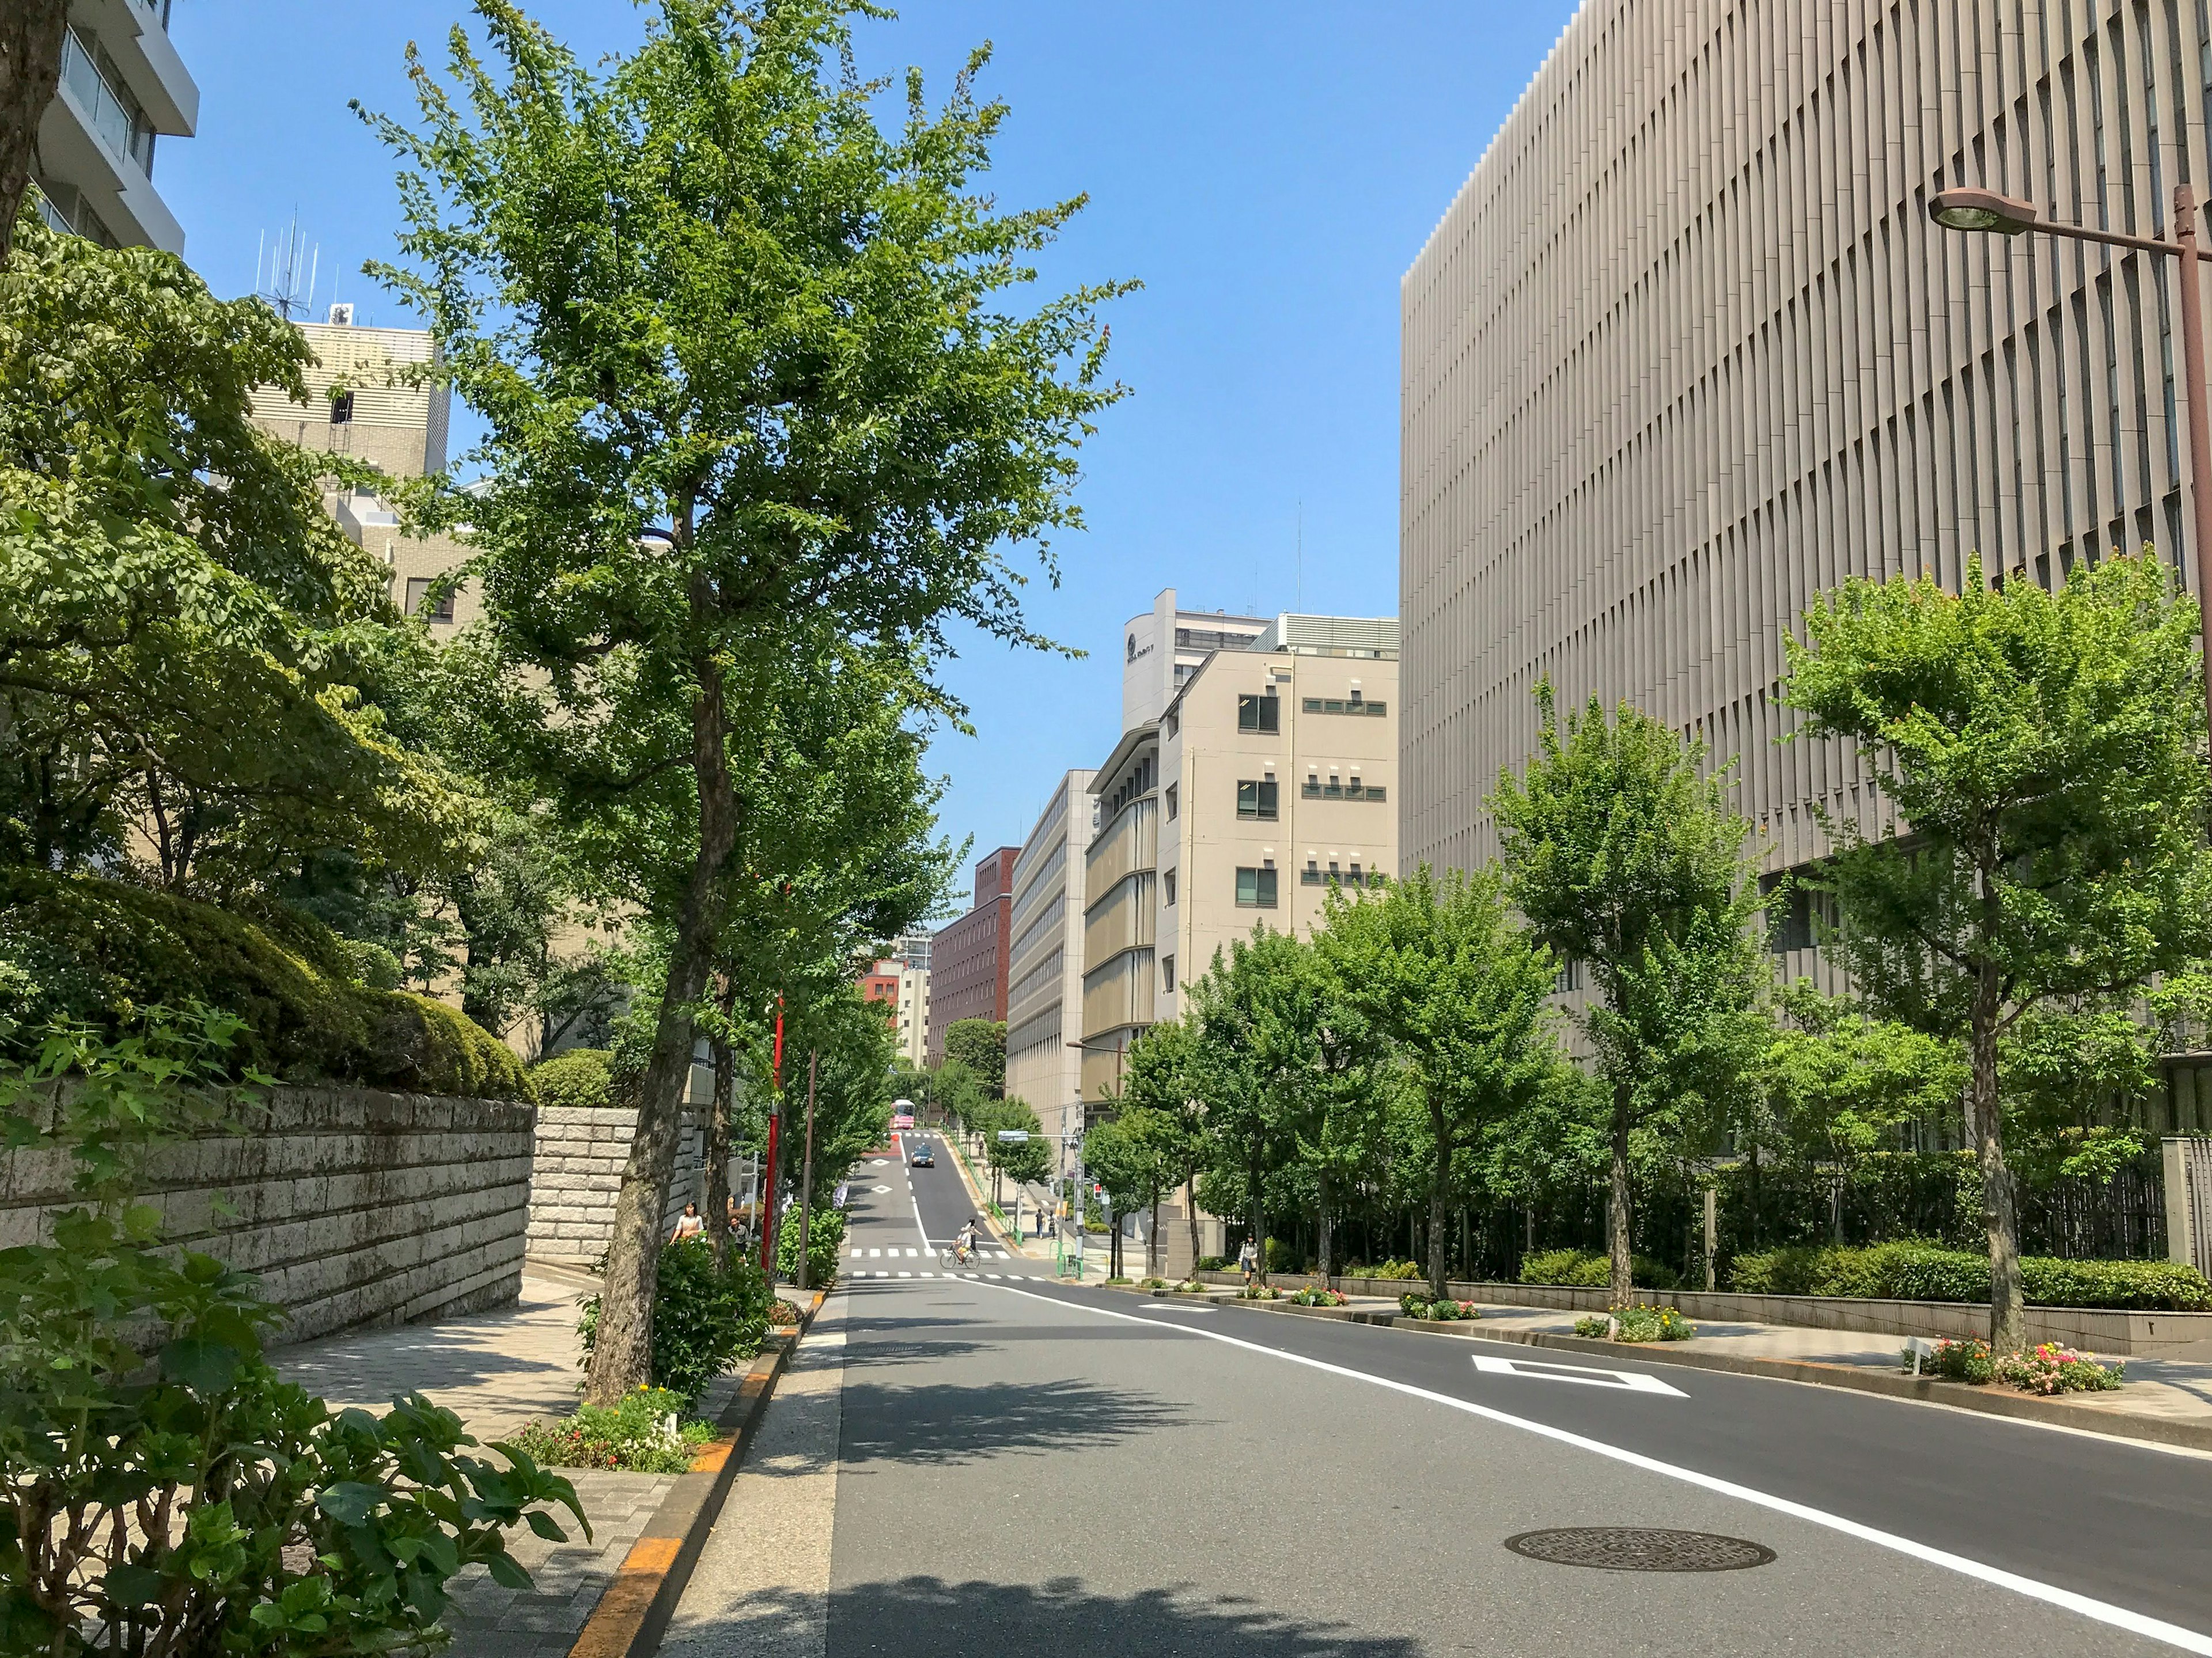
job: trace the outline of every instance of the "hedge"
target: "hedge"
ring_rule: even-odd
[[[1986,1303],[1991,1291],[1987,1256],[1916,1240],[1862,1248],[1798,1247],[1738,1255],[1729,1273],[1729,1288],[1739,1292],[1967,1303]],[[2027,1300],[2039,1305],[2139,1310],[2212,1311],[2212,1284],[2191,1266],[2164,1260],[2081,1260],[2045,1257],[2023,1257],[2021,1263]]]
[[[531,1067],[527,1076],[540,1105],[550,1108],[599,1108],[614,1104],[612,1053],[605,1049],[579,1048],[565,1051]]]
[[[1518,1280],[1524,1284],[1606,1288],[1612,1283],[1609,1255],[1568,1248],[1534,1253],[1523,1260]],[[1679,1287],[1679,1273],[1660,1263],[1640,1256],[1632,1258],[1632,1279],[1637,1286],[1656,1290],[1672,1290]]]
[[[198,1002],[234,1012],[246,1025],[239,1059],[292,1082],[336,1081],[414,1091],[487,1097],[532,1097],[520,1062],[504,1043],[463,1015],[429,998],[362,984],[345,943],[311,918],[283,909],[253,917],[102,878],[0,869],[0,1012],[32,1027],[57,1016],[110,1024],[136,1007]]]

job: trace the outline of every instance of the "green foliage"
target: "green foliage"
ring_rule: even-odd
[[[453,1415],[412,1395],[380,1418],[356,1408],[333,1416],[321,1400],[281,1380],[262,1355],[262,1336],[283,1317],[246,1276],[205,1255],[163,1247],[155,1209],[132,1200],[145,1151],[162,1140],[251,1118],[253,1100],[228,1081],[238,1022],[205,1011],[184,1023],[156,1009],[118,1041],[82,1026],[51,1028],[29,1061],[0,1068],[0,1122],[8,1145],[68,1157],[84,1204],[52,1217],[50,1241],[0,1250],[0,1649],[64,1655],[185,1651],[342,1653],[416,1645],[434,1637],[451,1578],[477,1562],[508,1586],[529,1582],[503,1548],[504,1532],[520,1523],[559,1541],[551,1504],[584,1519],[569,1484],[510,1449],[505,1467],[480,1459]]]
[[[611,1052],[605,1048],[572,1048],[530,1067],[528,1079],[541,1108],[591,1108],[609,1107],[615,1102],[616,1092]]]
[[[1978,1338],[1960,1340],[1939,1340],[1922,1362],[1921,1371],[1943,1379],[1976,1384],[1987,1384],[1995,1378],[1995,1367],[1989,1343]],[[1904,1368],[1912,1370],[1914,1355],[1908,1350],[1900,1355]]]
[[[1987,1301],[1991,1272],[1987,1256],[1911,1240],[1863,1248],[1792,1248],[1737,1255],[1729,1275],[1729,1288],[1742,1293],[1826,1296],[1964,1303]],[[2212,1283],[2185,1263],[2139,1260],[2075,1260],[2027,1256],[2020,1261],[2027,1301],[2045,1305],[2156,1310],[2212,1311]]]
[[[972,1076],[985,1096],[994,1099],[1004,1097],[1006,1075],[1006,1026],[1004,1023],[975,1018],[955,1021],[946,1028],[945,1044],[945,1061],[961,1065]]]
[[[1803,1161],[1846,1166],[1894,1141],[1899,1126],[1910,1123],[1938,1126],[1955,1114],[1967,1072],[1957,1044],[1866,1013],[1842,999],[1822,996],[1808,980],[1784,987],[1778,999],[1782,1014],[1765,1053],[1764,1072],[1768,1106],[1781,1149]]]
[[[1704,748],[1626,704],[1611,718],[1595,697],[1579,715],[1559,720],[1547,683],[1538,690],[1542,715],[1538,751],[1518,780],[1505,773],[1490,802],[1499,828],[1508,900],[1558,958],[1586,967],[1596,996],[1581,1018],[1610,1102],[1612,1288],[1623,1299],[1630,1287],[1630,1149],[1638,1129],[1687,1156],[1711,1144],[1750,1110],[1765,1028],[1758,1001],[1770,967],[1752,924],[1760,907],[1747,822],[1728,806],[1728,767],[1706,773]]]
[[[12,960],[26,969],[9,996],[9,975],[0,971],[0,1020],[28,1030],[57,1016],[118,1029],[137,1008],[200,1003],[229,1011],[243,1022],[234,1048],[239,1060],[289,1079],[344,1081],[436,1094],[528,1098],[530,1090],[519,1059],[491,1035],[441,1004],[407,993],[371,989],[354,981],[352,960],[340,941],[303,915],[271,908],[258,920],[166,893],[86,875],[64,876],[21,868],[0,870],[0,966]],[[39,970],[57,959],[70,965],[58,975]]]
[[[2212,945],[2212,859],[2206,852],[2207,780],[2197,606],[2149,552],[2075,570],[2055,594],[2022,579],[1989,586],[1978,560],[1970,561],[1960,594],[1947,593],[1931,575],[1847,582],[1807,612],[1805,641],[1789,641],[1788,702],[1804,715],[1803,734],[1853,742],[1909,829],[1869,840],[1846,823],[1832,867],[1841,918],[1833,952],[1879,1011],[1932,1034],[1964,1041],[1970,1072],[1965,1125],[1982,1161],[1995,1334],[2002,1346],[2019,1340],[2021,1300],[2017,1226],[1999,1084],[2000,1037],[2039,1005],[2063,999],[2075,1015],[2111,1012],[2155,975],[2187,967]],[[2015,1033],[2021,1075],[2045,1079],[2079,1069],[2080,1052],[2054,1069],[2029,1032]]]
[[[1417,1279],[1425,1276],[1425,1270],[1420,1264],[1411,1260],[1387,1260],[1370,1267],[1354,1261],[1346,1269],[1346,1276],[1372,1279],[1399,1281]]]
[[[1574,1334],[1589,1339],[1610,1339],[1625,1343],[1680,1340],[1692,1338],[1697,1332],[1676,1309],[1636,1303],[1612,1308],[1607,1314],[1586,1315],[1575,1321]]]
[[[1400,1298],[1402,1315],[1413,1319],[1428,1321],[1463,1321],[1479,1320],[1483,1315],[1477,1303],[1458,1300],[1449,1297],[1433,1297],[1417,1292],[1409,1292]]]
[[[840,1249],[845,1236],[847,1221],[844,1212],[817,1203],[811,1213],[808,1229],[808,1289],[826,1290],[836,1282]],[[783,1280],[795,1283],[799,1257],[799,1220],[796,1208],[786,1217],[778,1237],[778,1271]]]
[[[692,1400],[678,1392],[659,1387],[633,1389],[614,1408],[581,1405],[572,1418],[527,1423],[514,1437],[510,1444],[543,1467],[581,1467],[655,1473],[686,1473],[698,1448],[714,1437],[714,1425],[702,1420],[679,1420]]]
[[[1342,1292],[1320,1286],[1308,1286],[1292,1293],[1286,1298],[1294,1305],[1328,1308],[1348,1305],[1349,1297]]]
[[[1040,1138],[1042,1126],[1033,1108],[1016,1096],[990,1102],[970,1123],[975,1131],[983,1134],[985,1156],[989,1166],[1011,1181],[1020,1182],[1042,1181],[1050,1170],[1053,1159],[1051,1146]],[[1002,1142],[995,1137],[1001,1131],[1028,1133],[1032,1138],[1025,1141]]]
[[[1608,1255],[1579,1249],[1566,1248],[1536,1252],[1524,1257],[1518,1278],[1523,1284],[1584,1287],[1608,1287],[1611,1278],[1611,1264]],[[1665,1265],[1643,1257],[1632,1258],[1632,1278],[1638,1286],[1657,1290],[1672,1290],[1679,1287],[1679,1275]]]
[[[409,639],[385,596],[386,572],[343,534],[321,505],[320,476],[365,470],[277,442],[252,424],[252,389],[270,385],[304,399],[301,336],[258,301],[218,301],[179,257],[54,234],[26,206],[0,295],[0,861],[76,869],[151,852],[162,884],[226,895],[257,889],[303,853],[333,845],[422,864],[447,857],[467,831],[471,809],[441,768],[395,741],[369,695]]]
[[[661,1247],[652,1323],[653,1389],[664,1389],[688,1410],[712,1380],[757,1355],[768,1328],[771,1291],[757,1266],[732,1252],[718,1270],[710,1242],[702,1236],[672,1242]],[[601,1299],[595,1296],[584,1302],[578,1326],[586,1363],[598,1339]],[[620,1408],[630,1408],[627,1394]]]

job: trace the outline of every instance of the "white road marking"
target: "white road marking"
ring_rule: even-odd
[[[1207,1304],[1174,1304],[1170,1303],[1147,1307],[1141,1310],[1155,1313],[1173,1313],[1177,1314],[1210,1312],[1216,1309]]]
[[[877,1185],[872,1189],[875,1193],[879,1194],[890,1193],[892,1188],[887,1185]]]
[[[868,1256],[872,1259],[881,1258],[883,1250],[879,1248],[872,1248],[867,1250]]]
[[[1477,1370],[1486,1374],[1511,1376],[1685,1398],[1690,1396],[1654,1375],[1539,1361],[1475,1355],[1473,1361]]]
[[[1524,1431],[1828,1529],[2122,1630],[2212,1658],[2212,1636],[2010,1571],[1818,1509],[1546,1424],[1401,1382],[1214,1332],[1171,1325],[1197,1337],[1424,1400]],[[1004,1285],[1009,1293],[1125,1321],[1146,1321],[1133,1315]]]
[[[901,1270],[896,1274],[899,1278],[911,1278],[915,1274],[910,1271]]]

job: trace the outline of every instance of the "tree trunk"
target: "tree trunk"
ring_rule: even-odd
[[[1256,1254],[1255,1283],[1264,1287],[1267,1278],[1267,1240],[1265,1234],[1264,1199],[1261,1186],[1260,1161],[1255,1149],[1248,1161],[1248,1208],[1249,1231]]]
[[[733,1104],[734,1058],[731,1045],[719,1035],[709,1042],[713,1070],[713,1086],[706,1143],[706,1226],[718,1269],[726,1266],[730,1232],[728,1173]],[[716,1006],[726,1023],[733,1012],[735,988],[727,974],[717,975]]]
[[[1151,1226],[1146,1241],[1146,1260],[1147,1277],[1158,1277],[1159,1219],[1161,1191],[1156,1186],[1152,1193],[1151,1213]]]
[[[1430,1109],[1436,1155],[1430,1195],[1427,1244],[1428,1286],[1432,1299],[1444,1299],[1448,1278],[1447,1255],[1451,1188],[1451,1157],[1453,1150],[1443,1111],[1432,1102]]]
[[[1628,1163],[1632,1087],[1626,1081],[1615,1084],[1610,1138],[1611,1167],[1608,1213],[1611,1293],[1613,1304],[1623,1307],[1631,1303],[1632,1285],[1632,1206]]]
[[[1317,1171],[1317,1253],[1320,1274],[1325,1282],[1335,1274],[1334,1234],[1332,1218],[1333,1191],[1329,1171],[1325,1163]]]
[[[654,1041],[640,1089],[636,1127],[619,1192],[601,1291],[599,1321],[587,1371],[585,1402],[612,1407],[630,1390],[651,1380],[651,1313],[657,1279],[659,1232],[671,1177],[696,1037],[691,1005],[705,987],[724,913],[724,869],[736,845],[738,814],[727,766],[726,715],[720,666],[710,655],[695,660],[700,689],[693,707],[694,766],[700,807],[700,840],[682,902]],[[691,601],[695,620],[712,604],[702,580],[694,579]]]
[[[1191,1260],[1190,1273],[1195,1276],[1200,1254],[1201,1236],[1195,1201],[1194,1176],[1194,1173],[1186,1177],[1184,1183],[1186,1199],[1186,1214],[1189,1239]]]
[[[41,118],[58,88],[69,0],[12,0],[0,14],[0,262],[4,262],[11,251],[15,222],[30,178],[32,158]]]
[[[1996,964],[1984,961],[1978,969],[1970,1027],[1970,1078],[1966,1106],[1967,1127],[1976,1142],[1983,1187],[1983,1211],[1991,1272],[1990,1340],[1993,1353],[2002,1355],[2024,1347],[2024,1292],[2020,1265],[2015,1191],[2004,1153],[1998,1086],[1996,1035],[2002,990]]]

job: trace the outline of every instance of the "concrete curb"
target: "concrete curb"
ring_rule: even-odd
[[[1624,1344],[1558,1333],[1485,1327],[1486,1321],[1419,1321],[1389,1313],[1288,1307],[1278,1303],[1231,1301],[1225,1303],[1254,1310],[1316,1315],[1447,1339],[1495,1341],[1823,1386],[1942,1406],[2100,1435],[2187,1449],[2212,1452],[2212,1424],[2124,1414],[2067,1400],[1844,1364],[1750,1357],[1682,1351],[1666,1343]]]
[[[718,1421],[719,1436],[700,1448],[686,1473],[678,1476],[603,1594],[569,1651],[569,1658],[649,1658],[659,1648],[775,1388],[793,1352],[823,1305],[829,1291],[814,1291],[796,1331],[772,1332]]]

